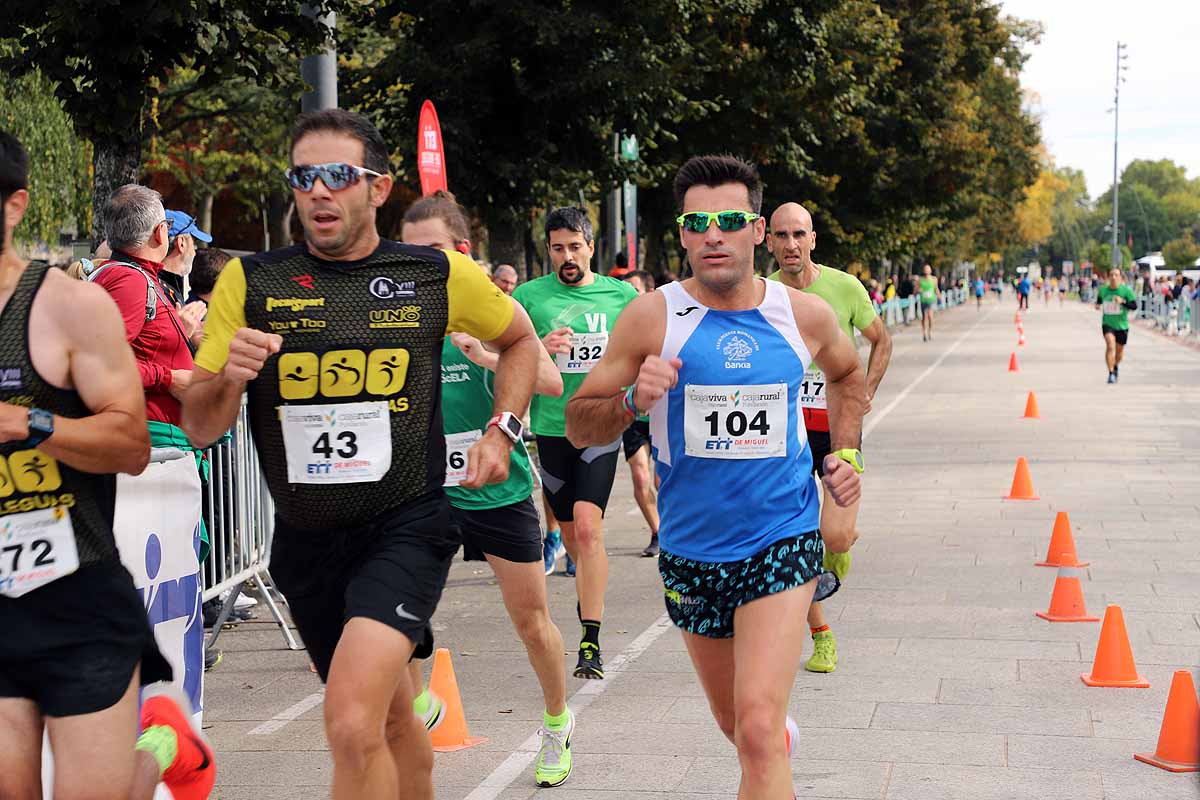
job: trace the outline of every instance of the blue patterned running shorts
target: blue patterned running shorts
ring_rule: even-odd
[[[794,589],[816,578],[820,578],[815,599],[822,600],[836,592],[839,584],[834,574],[823,570],[824,545],[819,532],[814,530],[795,537],[782,538],[744,560],[729,562],[703,562],[677,556],[664,551],[659,556],[659,570],[663,581],[666,607],[673,623],[684,631],[711,638],[731,638],[734,634],[734,614],[737,608],[756,599]]]

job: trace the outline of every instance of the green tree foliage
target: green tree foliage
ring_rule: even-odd
[[[90,145],[76,135],[70,119],[55,94],[52,82],[38,70],[15,78],[0,73],[0,128],[17,137],[29,153],[31,164],[29,183],[30,203],[23,222],[13,234],[19,240],[57,245],[61,230],[72,225],[79,231],[88,231],[90,206]]]
[[[280,60],[294,53],[314,50],[327,40],[327,27],[301,13],[301,0],[124,0],[99,4],[93,0],[5,0],[1,30],[18,41],[16,50],[0,58],[0,68],[18,76],[40,68],[54,84],[55,90],[79,132],[94,143],[93,208],[98,208],[117,185],[136,180],[142,153],[144,119],[158,83],[180,66],[196,69],[204,86],[234,75],[269,85],[278,78]],[[344,4],[338,0],[305,0],[320,11],[337,10]]]
[[[1163,257],[1168,268],[1176,270],[1193,269],[1197,260],[1200,256],[1200,246],[1189,236],[1175,239],[1165,244],[1162,250]]]

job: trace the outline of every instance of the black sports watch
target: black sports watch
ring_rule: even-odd
[[[30,447],[35,447],[50,437],[54,432],[53,413],[42,409],[30,408],[28,414],[28,421],[29,435],[24,444]]]

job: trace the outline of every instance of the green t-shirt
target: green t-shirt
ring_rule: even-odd
[[[638,294],[629,283],[598,274],[592,284],[574,287],[563,285],[556,274],[550,274],[518,286],[512,296],[528,313],[540,338],[559,328],[568,327],[573,331],[571,353],[552,356],[563,378],[564,390],[561,397],[534,396],[531,409],[531,429],[539,436],[565,437],[565,411],[567,403],[606,349],[609,335],[620,313]]]
[[[494,395],[494,373],[470,361],[446,336],[442,349],[441,375],[443,428],[447,438],[447,476],[453,475],[456,468],[465,469],[465,455],[475,435],[479,435],[493,415]],[[458,508],[473,510],[498,508],[524,500],[532,494],[533,485],[529,458],[524,442],[515,444],[511,455],[508,479],[502,483],[469,489],[458,486],[446,486],[446,493],[452,505]]]
[[[837,316],[840,328],[853,340],[855,329],[862,331],[871,325],[877,317],[874,307],[861,281],[845,272],[822,265],[817,265],[820,269],[817,279],[802,291],[820,296],[831,306]],[[768,279],[780,281],[780,271],[776,270]]]
[[[1101,307],[1102,313],[1102,326],[1117,330],[1129,330],[1128,311],[1124,305],[1124,301],[1136,301],[1136,296],[1131,288],[1123,284],[1114,289],[1106,283],[1101,286],[1098,291],[1098,303]]]
[[[921,277],[919,280],[920,293],[922,302],[927,305],[931,305],[935,303],[937,298],[937,284],[936,279],[929,277]]]

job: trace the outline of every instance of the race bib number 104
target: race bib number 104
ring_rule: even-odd
[[[788,411],[788,388],[786,383],[760,385],[689,385],[685,387],[684,431],[686,455],[694,457],[728,459],[782,458],[787,455]]]

